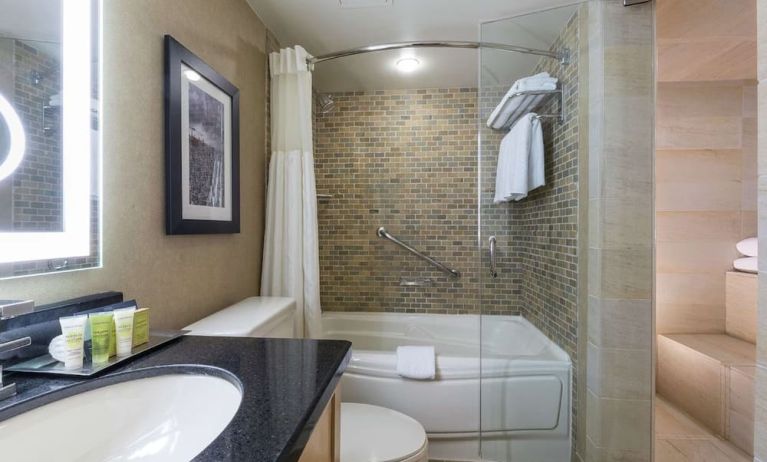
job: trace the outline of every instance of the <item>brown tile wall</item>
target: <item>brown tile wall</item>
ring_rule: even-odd
[[[479,281],[476,242],[477,203],[476,199],[477,107],[477,89],[457,88],[334,93],[337,109],[328,115],[317,114],[315,121],[315,163],[318,194],[333,194],[333,199],[320,201],[319,212],[321,295],[323,309],[327,311],[373,311],[451,313],[479,313],[478,285]],[[377,237],[376,229],[384,225],[390,233],[427,254],[462,272],[462,278],[454,280],[396,246]],[[433,287],[401,287],[400,278],[414,279],[424,277],[433,279]]]

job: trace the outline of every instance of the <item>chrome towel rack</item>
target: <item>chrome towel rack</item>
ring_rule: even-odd
[[[422,253],[416,249],[405,243],[388,233],[384,226],[377,228],[377,236],[387,240],[401,247],[417,257],[435,267],[439,270],[447,274],[451,277],[456,279],[461,277],[461,273],[430,257]]]
[[[557,99],[558,103],[558,113],[553,113],[537,114],[536,119],[553,119],[560,123],[564,123],[565,119],[564,94],[563,87],[552,90],[525,90],[514,93],[508,96],[501,104],[507,106],[518,103],[518,105],[509,118],[504,123],[502,127],[496,128],[502,130],[508,130],[515,124],[518,119],[527,114],[535,111],[546,104],[553,98]]]

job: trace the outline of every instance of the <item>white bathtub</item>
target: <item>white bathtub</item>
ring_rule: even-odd
[[[330,313],[323,313],[323,337],[350,340],[353,344],[352,360],[342,380],[342,401],[376,404],[400,411],[423,423],[429,436],[430,458],[446,460],[480,460],[480,419],[481,417],[482,460],[525,462],[570,462],[570,409],[571,363],[567,354],[521,316],[436,315],[387,313]],[[406,380],[396,374],[396,347],[401,345],[435,345],[437,354],[437,378],[433,381]],[[480,359],[480,327],[483,339]]]

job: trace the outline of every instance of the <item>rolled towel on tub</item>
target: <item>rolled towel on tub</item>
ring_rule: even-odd
[[[397,348],[397,374],[406,378],[421,380],[433,380],[436,375],[436,367],[435,350],[434,346],[401,346]]]

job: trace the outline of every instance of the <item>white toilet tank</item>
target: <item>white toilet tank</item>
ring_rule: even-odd
[[[249,297],[239,302],[183,328],[190,331],[190,335],[241,337],[266,337],[295,338],[294,317],[296,306],[294,299],[286,297]]]

